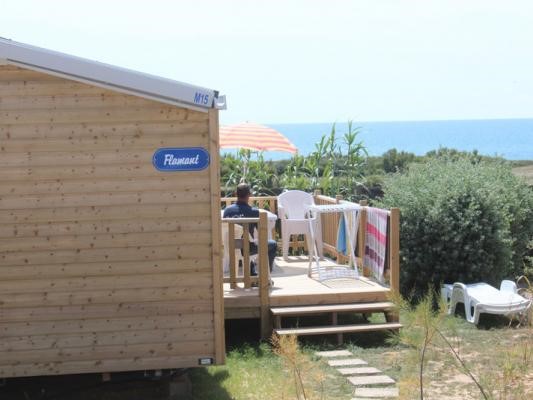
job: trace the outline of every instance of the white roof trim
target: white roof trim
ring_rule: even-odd
[[[57,52],[36,47],[0,38],[0,64],[4,61],[10,64],[98,86],[105,88],[171,104],[198,110],[204,110],[212,108],[225,109],[225,96],[219,96],[217,91],[143,73]]]

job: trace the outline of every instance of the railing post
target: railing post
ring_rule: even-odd
[[[259,221],[258,266],[259,266],[259,286],[261,325],[261,339],[267,339],[271,333],[269,298],[269,287],[270,275],[268,253],[268,224],[267,213],[260,210]]]
[[[251,287],[250,263],[250,234],[249,230],[250,224],[245,222],[243,225],[243,239],[242,243],[243,243],[242,247],[243,255],[243,265],[244,287],[247,289]]]
[[[323,215],[319,213],[318,216],[318,227],[317,232],[315,232],[316,237],[320,238],[319,239],[317,244],[316,245],[318,252],[317,257],[323,258],[324,250],[324,227],[323,229],[324,224],[324,220]],[[321,190],[320,189],[316,189],[313,194],[313,199],[315,203],[315,204],[319,204],[318,200],[318,196],[322,195],[321,194]],[[315,242],[311,245],[315,246]]]
[[[277,214],[276,203],[276,198],[274,197],[269,199],[269,209],[271,213]]]
[[[400,245],[400,212],[399,208],[391,208],[390,213],[390,241],[389,256],[390,278],[390,288],[395,294],[399,294],[400,288],[400,267],[399,263],[400,261],[399,257]]]
[[[335,254],[339,263],[342,262],[340,261],[345,262],[347,257],[343,254],[338,252],[336,245],[335,247]],[[333,221],[337,222],[333,225],[337,230],[340,222],[340,215],[335,215]],[[336,195],[335,198],[335,204],[339,204],[343,200],[343,196],[341,195]],[[336,243],[336,237],[337,231],[335,230],[333,231],[332,232],[332,239],[335,238],[332,243]]]
[[[237,276],[236,270],[238,267],[236,266],[235,249],[235,226],[233,222],[228,222],[228,244],[229,260],[230,282],[230,288],[233,289],[237,288],[236,281],[236,274]]]
[[[270,197],[268,201],[269,207],[269,211],[274,214],[277,214],[277,208],[276,203],[277,201],[277,197]],[[277,240],[276,235],[276,226],[274,225],[271,232],[272,238],[273,240]]]
[[[361,212],[358,230],[358,253],[357,255],[360,259],[362,268],[363,276],[367,277],[370,276],[370,272],[368,268],[365,268],[364,263],[365,250],[366,242],[366,232],[367,216],[367,212],[366,208],[369,203],[365,200],[361,200],[359,204],[363,207],[360,212]]]

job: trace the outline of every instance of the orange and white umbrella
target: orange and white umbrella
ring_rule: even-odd
[[[255,151],[276,151],[287,152],[293,154],[297,153],[297,148],[283,134],[272,128],[258,124],[246,122],[240,124],[220,127],[220,147],[224,149],[235,148],[249,149]]]

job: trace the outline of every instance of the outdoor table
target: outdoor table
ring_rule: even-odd
[[[306,210],[309,216],[309,228],[311,236],[311,241],[312,245],[309,251],[309,276],[311,276],[313,259],[315,260],[317,269],[320,275],[320,266],[318,252],[315,248],[315,234],[313,226],[314,219],[320,218],[320,214],[331,213],[343,213],[345,220],[345,224],[347,236],[349,256],[349,266],[353,268],[355,272],[355,277],[359,276],[355,255],[354,242],[357,232],[359,217],[358,211],[360,211],[362,207],[352,203],[341,203],[339,204],[311,205],[306,207]]]

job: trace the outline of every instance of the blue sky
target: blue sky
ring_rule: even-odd
[[[228,96],[228,110],[220,114],[222,123],[233,123],[247,120],[270,123],[343,121],[349,119],[368,121],[498,118],[533,118],[533,2],[518,0],[444,0],[262,1],[110,1],[44,1],[0,0],[0,36],[219,90]]]

